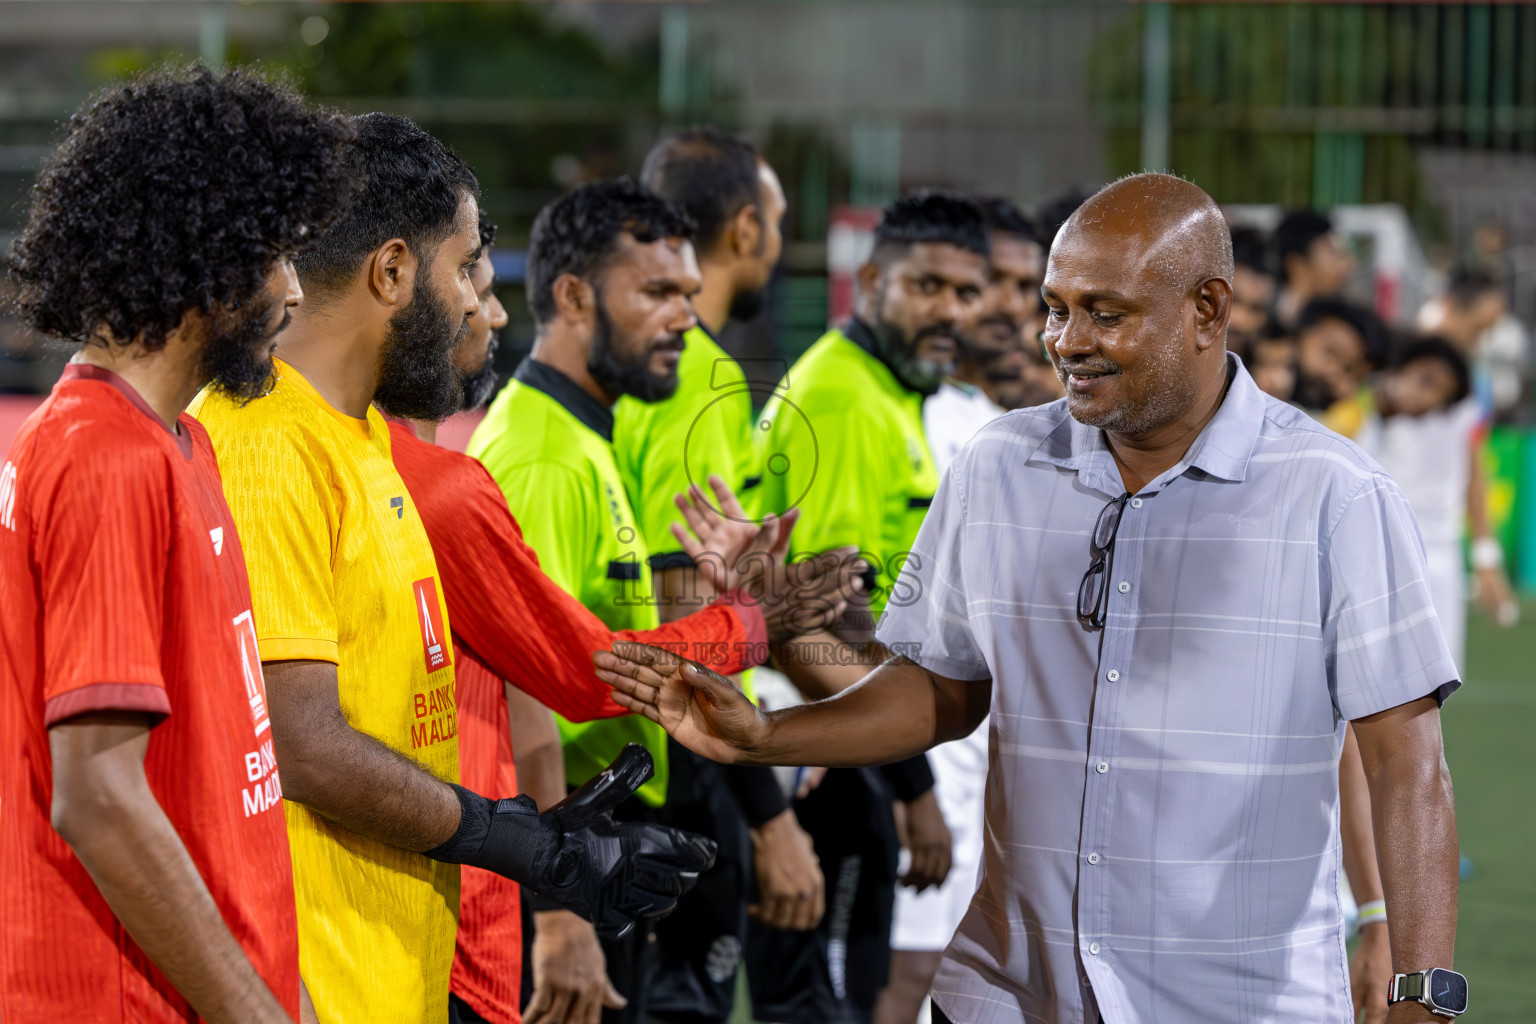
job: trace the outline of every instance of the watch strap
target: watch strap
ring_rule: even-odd
[[[1416,972],[1418,973],[1394,975],[1389,984],[1388,1001],[1389,1005],[1399,1002],[1420,1001],[1424,993],[1427,972]]]

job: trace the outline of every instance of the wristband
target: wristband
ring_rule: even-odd
[[[1470,555],[1471,566],[1478,571],[1501,568],[1505,563],[1505,556],[1501,545],[1497,539],[1489,537],[1475,539],[1471,546]]]
[[[1387,920],[1386,906],[1384,900],[1374,900],[1361,903],[1358,907],[1357,926],[1361,927],[1371,924],[1384,924]]]

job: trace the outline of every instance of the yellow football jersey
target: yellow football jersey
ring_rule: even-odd
[[[248,566],[261,660],[312,660],[337,662],[340,705],[350,725],[416,761],[444,781],[458,782],[458,758],[450,629],[432,550],[409,493],[391,461],[389,430],[372,408],[364,422],[333,409],[297,371],[279,361],[273,393],[243,405],[205,390],[189,408],[210,433]],[[297,895],[302,974],[322,1022],[440,1024],[446,1018],[459,898],[459,868],[362,837],[292,802],[285,804]]]

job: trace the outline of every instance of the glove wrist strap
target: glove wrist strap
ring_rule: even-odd
[[[424,854],[431,859],[449,863],[464,863],[480,851],[489,833],[494,807],[493,801],[456,784],[450,784],[460,802],[461,816],[459,824],[453,835],[443,843]]]

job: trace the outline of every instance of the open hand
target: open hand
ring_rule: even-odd
[[[808,558],[786,562],[791,534],[800,512],[793,508],[781,516],[765,516],[760,526],[746,516],[736,496],[717,474],[708,479],[715,498],[711,503],[696,484],[674,498],[688,525],[673,523],[671,529],[685,551],[719,594],[740,591],[752,598],[762,611],[770,641],[781,642],[825,628],[844,614],[851,599],[863,590],[862,572],[866,569],[854,546],[836,549]]]
[[[768,566],[784,563],[793,529],[799,517],[799,509],[792,509],[782,516],[768,515],[759,522],[747,516],[735,494],[720,476],[712,473],[707,480],[715,497],[712,503],[697,484],[691,484],[687,493],[674,495],[674,501],[687,524],[673,522],[671,529],[684,551],[693,559],[701,574],[721,593],[748,587],[759,581]]]
[[[734,763],[762,747],[770,730],[768,719],[728,678],[660,648],[628,641],[617,641],[610,651],[598,651],[592,654],[597,676],[612,687],[614,702],[659,724],[677,741],[702,756],[723,763]]]

